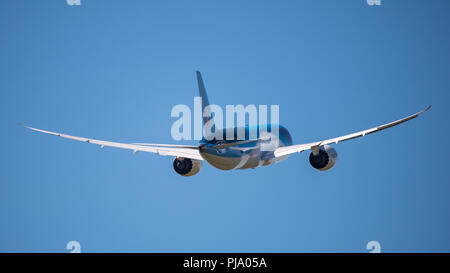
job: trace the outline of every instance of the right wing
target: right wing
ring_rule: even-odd
[[[135,153],[139,151],[155,153],[159,155],[180,157],[194,159],[199,160],[203,160],[200,154],[198,147],[194,146],[176,145],[154,144],[132,144],[113,142],[81,137],[68,135],[55,132],[48,131],[27,126],[23,126],[29,129],[35,131],[56,136],[88,143],[96,144],[101,146],[101,148],[106,147],[104,146],[133,150]]]
[[[357,138],[383,130],[400,124],[404,122],[408,121],[417,117],[431,108],[430,104],[425,110],[398,120],[382,125],[369,129],[346,135],[338,137],[320,141],[310,143],[280,147],[276,149],[274,153],[275,157],[279,157],[297,152],[302,152],[306,150],[310,149],[314,152],[318,150],[321,146],[334,143],[336,144],[340,142]]]

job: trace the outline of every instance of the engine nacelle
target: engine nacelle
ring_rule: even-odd
[[[183,176],[191,176],[197,174],[200,170],[202,166],[202,161],[193,159],[177,157],[174,161],[173,164],[174,170],[179,174]]]
[[[311,152],[310,156],[309,157],[310,164],[316,169],[320,170],[321,171],[325,171],[330,169],[336,164],[337,158],[337,154],[336,150],[332,147],[328,145],[325,145],[320,147],[319,154],[315,155]]]

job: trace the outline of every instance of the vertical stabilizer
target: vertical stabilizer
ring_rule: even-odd
[[[207,96],[206,91],[202,77],[200,71],[196,71],[198,84],[199,90],[199,94],[202,99],[202,110],[203,124],[206,124],[211,118],[211,114],[210,112],[206,113],[207,117],[204,117],[205,113],[205,108],[209,105],[209,101]]]

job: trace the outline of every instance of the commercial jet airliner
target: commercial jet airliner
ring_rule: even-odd
[[[106,146],[145,152],[155,153],[159,155],[175,157],[173,163],[174,171],[183,176],[191,176],[196,174],[201,170],[203,160],[218,169],[223,170],[245,169],[271,165],[283,161],[291,154],[310,150],[309,161],[313,168],[321,171],[330,170],[337,162],[337,151],[329,144],[335,144],[367,135],[392,127],[415,118],[432,107],[428,106],[425,110],[398,120],[380,126],[338,137],[318,141],[304,144],[293,144],[291,135],[285,127],[279,125],[278,135],[271,132],[272,124],[267,124],[267,130],[269,138],[278,138],[277,145],[270,148],[262,147],[267,141],[267,134],[262,139],[258,133],[257,139],[249,139],[249,125],[245,126],[246,140],[207,140],[203,138],[197,146],[162,144],[132,143],[120,143],[75,136],[24,126],[29,129],[43,133],[98,145],[102,148]],[[200,96],[202,100],[202,111],[209,105],[201,73],[197,71],[197,78]],[[235,132],[240,128],[234,128]]]

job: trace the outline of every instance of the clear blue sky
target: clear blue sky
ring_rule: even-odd
[[[367,242],[377,240],[385,252],[410,251],[450,251],[450,236],[448,159],[450,130],[449,125],[450,1],[383,1],[380,7],[368,6],[365,0],[337,1],[124,1],[82,0],[82,6],[68,6],[65,0],[43,1],[8,0],[3,2],[0,11],[0,104],[2,132],[0,138],[0,251],[64,252],[67,241],[78,240],[84,252],[114,251],[182,252],[308,252],[312,251],[365,252]],[[335,169],[321,173],[309,166],[308,153],[296,154],[278,165],[252,170],[223,172],[206,165],[198,175],[187,179],[172,170],[172,158],[95,146],[31,132],[20,127],[17,123],[83,136],[126,142],[172,143],[170,110],[174,104],[192,104],[197,91],[195,70],[202,71],[210,101],[217,104],[280,104],[280,123],[290,130],[296,144],[341,135],[391,121],[416,112],[433,103],[433,108],[418,119],[377,134],[336,145],[339,159]]]

